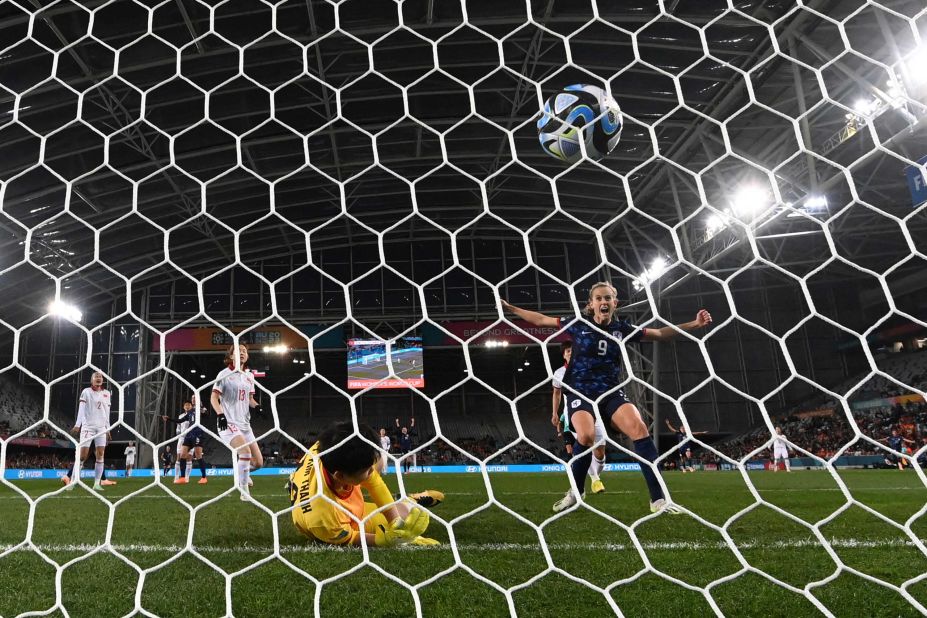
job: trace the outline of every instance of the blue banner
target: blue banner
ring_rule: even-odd
[[[913,205],[917,206],[927,200],[927,180],[921,168],[913,166],[907,166],[906,172],[909,188],[912,198]],[[927,155],[916,162],[920,165],[927,164]]]
[[[491,464],[486,466],[488,473],[522,473],[565,472],[564,466],[560,464]],[[45,479],[61,479],[65,474],[64,469],[11,469],[5,471],[4,478],[8,480]],[[409,471],[419,473],[442,473],[477,474],[481,472],[481,467],[477,465],[441,465],[439,466],[411,466]],[[251,476],[288,476],[297,468],[293,467],[268,467],[251,472]],[[640,471],[640,465],[636,463],[606,463],[603,470],[607,472],[621,472]],[[207,468],[207,476],[233,476],[233,468]],[[133,469],[132,478],[154,478],[154,469]],[[125,470],[107,470],[107,478],[125,478]],[[93,478],[95,472],[91,469],[81,470],[81,478]],[[190,475],[194,478],[198,478],[200,472],[195,468]],[[388,466],[387,474],[394,474],[397,470],[392,466]],[[173,477],[173,467],[166,476]]]

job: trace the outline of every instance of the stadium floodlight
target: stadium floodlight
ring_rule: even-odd
[[[50,303],[48,311],[52,315],[62,317],[75,322],[80,322],[82,318],[82,312],[75,306],[57,299]]]
[[[826,210],[828,206],[828,201],[825,195],[813,195],[804,201],[804,210],[811,212],[819,212],[822,210]]]
[[[913,82],[918,84],[927,82],[927,76],[924,75],[927,70],[927,44],[922,44],[910,55],[906,62],[908,75]]]
[[[205,374],[201,374],[198,376],[202,379],[205,379],[206,377],[206,375]]]
[[[762,210],[768,205],[769,201],[768,191],[757,185],[749,184],[741,187],[734,195],[731,205],[734,214],[738,216],[753,215]]]
[[[299,360],[295,358],[292,360],[293,364],[298,364],[299,362]]]
[[[194,369],[191,369],[190,373],[195,374],[197,373],[197,371],[194,367]]]
[[[524,361],[524,366],[530,366],[530,362],[527,360]]]
[[[516,370],[519,372],[523,372],[523,368],[521,367],[520,367]]]
[[[716,214],[711,214],[706,221],[706,233],[709,237],[714,235],[726,226],[724,219]]]
[[[854,109],[858,115],[865,116],[870,116],[879,108],[879,101],[874,99],[864,99],[860,98],[854,104]]]
[[[271,353],[284,354],[289,351],[288,346],[280,344],[282,345],[270,346],[264,346],[262,350],[266,353]]]
[[[485,346],[490,348],[503,347],[508,347],[509,342],[505,340],[488,340],[485,342]]]
[[[632,281],[633,288],[638,291],[664,274],[666,270],[667,262],[666,258],[659,256],[652,261],[651,266]]]

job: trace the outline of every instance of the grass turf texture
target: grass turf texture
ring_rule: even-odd
[[[157,486],[147,479],[124,479],[97,498],[83,488],[47,497],[36,504],[32,541],[59,565],[86,556],[105,541],[110,502],[145,489],[114,509],[111,543],[118,553],[100,551],[69,565],[61,575],[62,603],[71,616],[117,617],[131,613],[139,585],[142,607],[157,615],[237,616],[312,615],[316,584],[288,566],[288,562],[323,581],[320,597],[321,615],[409,616],[416,611],[410,591],[367,565],[338,578],[362,563],[361,549],[341,549],[309,544],[294,531],[287,511],[278,516],[280,558],[273,557],[274,521],[264,511],[231,495],[204,504],[230,488],[231,479],[211,478],[209,485]],[[601,588],[636,575],[645,566],[627,531],[585,508],[551,521],[551,506],[567,486],[563,474],[490,474],[493,494],[499,503],[542,528],[554,565]],[[434,487],[447,493],[447,500],[433,512],[447,521],[481,509],[452,523],[461,559],[469,568],[507,588],[524,584],[548,568],[537,531],[490,501],[480,475],[414,475],[403,477],[408,492]],[[729,524],[727,530],[749,564],[799,588],[834,574],[836,564],[807,528],[766,506],[759,506]],[[720,534],[691,517],[662,515],[633,527],[653,568],[701,588],[743,568]],[[853,505],[821,528],[845,564],[897,586],[927,570],[927,559],[900,531]],[[751,472],[750,479],[764,500],[808,521],[821,521],[845,505],[845,498],[826,471],[799,471],[792,473]],[[46,610],[55,604],[55,567],[28,548],[0,557],[0,616]],[[724,525],[732,515],[755,502],[740,474],[729,472],[665,475],[675,500],[713,524]],[[821,614],[808,600],[755,574],[745,573],[734,580],[712,586],[710,593],[724,613],[731,616],[788,615],[793,618]],[[504,595],[460,568],[418,589],[423,614],[433,616],[462,615],[505,616],[511,612]],[[839,473],[856,499],[901,524],[927,502],[927,492],[913,472],[852,470]],[[626,616],[708,615],[712,612],[704,596],[649,572],[608,591]],[[605,595],[552,571],[512,594],[515,612],[525,616],[557,616],[582,606],[587,615],[611,614]],[[838,616],[913,616],[919,614],[899,593],[847,572],[811,592]],[[454,565],[447,528],[434,518],[427,534],[444,542],[440,548],[370,550],[371,561],[413,586]],[[628,525],[649,514],[643,481],[637,473],[605,474],[607,492],[587,497],[590,505]],[[4,485],[0,489],[0,544],[5,550],[26,538],[29,503]],[[255,477],[254,497],[274,512],[288,508],[282,477]],[[61,488],[53,481],[29,481],[16,484],[34,498]],[[907,589],[921,603],[927,605],[927,581]],[[927,539],[927,514],[911,525],[918,538]],[[208,562],[230,574],[230,608],[226,608],[226,581]],[[193,518],[192,552],[182,553]],[[141,575],[118,555],[150,571]],[[269,559],[254,570],[238,572],[262,559]]]

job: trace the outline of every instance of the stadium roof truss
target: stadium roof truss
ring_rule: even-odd
[[[678,257],[668,226],[677,229],[682,257],[716,276],[726,277],[759,257],[802,276],[831,257],[821,226],[828,225],[840,257],[881,272],[910,254],[898,222],[884,215],[905,218],[912,237],[925,237],[927,216],[913,212],[904,177],[905,163],[924,156],[927,84],[910,81],[903,62],[927,27],[917,2],[881,2],[887,8],[846,0],[741,2],[733,12],[721,1],[667,1],[662,17],[655,2],[599,3],[600,19],[593,19],[589,1],[534,1],[529,22],[520,3],[467,2],[469,25],[461,28],[460,4],[420,0],[367,4],[364,12],[318,0],[280,2],[275,12],[278,32],[250,43],[270,8],[259,1],[233,1],[215,6],[191,0],[152,3],[152,33],[147,34],[147,3],[59,2],[47,5],[35,0],[20,7],[9,1],[0,8],[4,46],[32,25],[32,40],[6,49],[0,103],[3,107],[4,201],[0,222],[3,269],[21,260],[29,237],[28,260],[58,277],[92,262],[91,232],[129,214],[132,201],[147,218],[172,230],[168,245],[194,277],[202,277],[236,260],[230,234],[269,212],[272,195],[277,215],[242,233],[239,254],[249,264],[289,259],[308,231],[311,254],[347,249],[351,262],[379,261],[377,237],[346,214],[381,232],[418,208],[434,223],[415,217],[384,236],[384,244],[444,243],[452,230],[459,247],[496,239],[520,240],[524,229],[531,243],[564,244],[564,256],[596,239],[591,228],[601,229],[608,259],[631,274],[658,256]],[[575,81],[608,85],[626,115],[618,150],[599,164],[584,162],[569,170],[537,148],[535,124],[542,97]],[[139,243],[157,229],[138,215],[119,222],[119,234],[100,237],[107,266],[135,273],[164,261],[160,250],[146,256]],[[76,274],[84,306],[114,301],[123,285],[117,276],[95,267]],[[20,290],[20,307],[47,303],[42,286],[21,287],[33,270],[20,267],[6,272],[3,288]],[[83,93],[81,119],[109,137],[108,164],[66,186],[57,176],[71,178],[103,161],[101,134],[75,124],[78,93]],[[745,218],[732,211],[739,189],[752,185],[762,206]],[[44,168],[34,168],[39,135],[44,137]],[[89,10],[95,10],[94,40],[87,36]],[[375,135],[379,167],[374,164],[370,135]],[[901,98],[889,89],[893,82],[907,89]],[[237,73],[239,49],[242,45],[244,76]],[[408,29],[393,31],[400,12]],[[63,50],[54,68],[48,50]],[[567,64],[565,36],[576,65]],[[664,292],[681,282],[661,281]],[[341,31],[331,32],[339,10]]]

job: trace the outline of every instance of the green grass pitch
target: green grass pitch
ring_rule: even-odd
[[[47,497],[36,503],[31,538],[48,559],[25,547],[0,557],[0,616],[50,609],[56,602],[56,566],[79,558],[60,573],[61,603],[72,618],[133,615],[137,596],[142,609],[159,616],[312,616],[317,593],[322,616],[410,616],[416,613],[412,592],[363,562],[361,549],[336,549],[310,544],[295,533],[287,511],[274,518],[231,494],[205,505],[231,487],[230,479],[215,478],[207,485],[159,486],[146,479],[123,479],[98,499],[83,488]],[[439,548],[370,550],[371,562],[413,586],[447,572],[417,589],[422,614],[432,616],[562,616],[586,607],[585,616],[612,615],[608,595],[626,616],[705,616],[713,613],[703,593],[650,573],[640,574],[646,565],[627,530],[584,508],[551,521],[551,507],[567,486],[563,474],[491,474],[493,496],[505,508],[492,504],[480,475],[405,475],[407,492],[435,487],[448,495],[433,513],[452,523],[461,564],[513,593],[511,607],[504,594],[456,564],[447,529],[434,517],[428,535],[444,542]],[[723,614],[731,616],[812,616],[821,614],[806,598],[747,570],[718,531],[691,517],[664,515],[634,524],[649,513],[643,479],[636,473],[605,474],[606,494],[588,496],[588,504],[631,527],[652,568],[695,587],[707,588]],[[808,528],[763,505],[731,521],[732,517],[756,501],[741,476],[731,471],[665,475],[675,500],[714,526],[723,526],[749,565],[798,588],[833,576],[837,564]],[[810,523],[833,517],[820,529],[846,566],[897,586],[927,571],[927,558],[904,533],[857,506],[845,508],[845,498],[826,471],[751,472],[750,479],[763,499]],[[856,470],[839,472],[855,499],[902,525],[926,505],[927,491],[913,472]],[[837,616],[913,616],[921,614],[898,592],[846,571],[811,592]],[[0,545],[4,551],[26,539],[30,504],[7,486],[0,488]],[[255,477],[254,497],[274,512],[288,508],[282,477]],[[35,499],[62,487],[52,481],[29,481],[17,485]],[[606,591],[602,592],[552,570],[539,541],[539,530],[525,522],[541,527],[553,566]],[[906,588],[910,595],[927,606],[927,578]],[[927,539],[926,514],[910,525],[917,538]],[[106,506],[143,487],[144,491],[111,510]],[[323,582],[321,587],[290,567],[288,562]],[[279,533],[279,558],[273,556],[275,526]],[[87,554],[108,541],[113,550]],[[209,563],[234,576],[227,582]],[[112,538],[106,539],[109,516],[112,520]],[[723,583],[718,580],[740,572],[739,576]],[[194,551],[184,551],[189,536]]]

